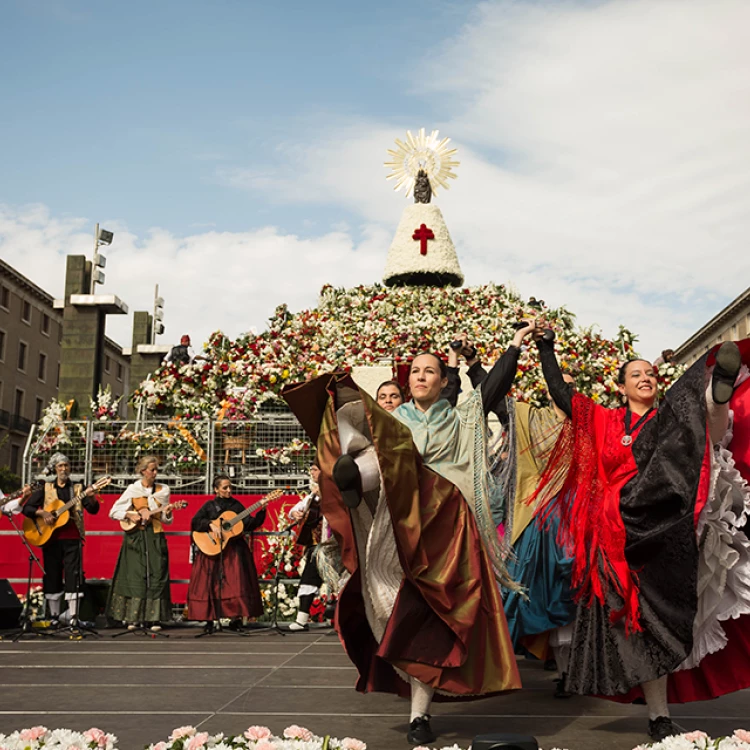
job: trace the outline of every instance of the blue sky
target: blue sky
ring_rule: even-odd
[[[61,295],[65,254],[90,252],[95,222],[115,231],[103,291],[118,294],[134,309],[148,309],[156,282],[166,299],[167,341],[188,330],[198,342],[218,327],[231,335],[262,326],[277,304],[287,302],[293,310],[314,305],[322,283],[350,286],[378,281],[405,201],[384,181],[386,149],[408,129],[438,129],[459,148],[458,181],[438,197],[469,285],[493,281],[574,310],[583,325],[598,324],[611,336],[621,322],[640,334],[646,356],[677,346],[745,288],[750,274],[750,211],[750,57],[744,31],[750,27],[750,5],[742,0],[556,0],[465,2],[284,2],[70,2],[66,0],[7,0],[0,9],[0,255],[53,294]],[[129,319],[108,322],[110,336],[129,341]]]

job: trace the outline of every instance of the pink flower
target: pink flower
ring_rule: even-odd
[[[167,750],[167,743],[162,741],[153,746],[152,750]]]
[[[267,740],[263,739],[259,741],[255,746],[255,750],[276,750],[275,745],[271,742]]]
[[[21,740],[28,741],[35,741],[43,737],[48,731],[46,727],[42,726],[37,726],[29,729],[25,729],[21,731],[19,736]]]
[[[271,732],[268,727],[255,725],[249,727],[244,733],[245,737],[250,740],[258,740],[267,739],[271,736]]]
[[[366,750],[367,744],[355,738],[346,737],[341,740],[341,745],[344,750]]]
[[[733,736],[742,742],[750,744],[750,731],[743,729],[736,729]]]
[[[197,733],[194,737],[192,737],[186,747],[189,750],[198,750],[204,746],[209,737],[208,732]]]
[[[306,728],[295,725],[291,725],[283,731],[283,736],[289,739],[299,739],[304,741],[308,741],[312,740],[313,736],[312,732]]]
[[[195,727],[191,726],[183,726],[175,729],[171,734],[169,739],[172,741],[185,737],[193,736],[196,732]]]
[[[100,729],[91,727],[92,728],[82,733],[84,737],[89,743],[96,743],[100,747],[106,747],[107,741],[107,734]]]

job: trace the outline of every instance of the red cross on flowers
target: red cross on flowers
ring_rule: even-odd
[[[435,239],[434,232],[423,223],[418,229],[416,229],[413,235],[413,240],[420,240],[420,252],[423,256],[427,254],[427,240]]]

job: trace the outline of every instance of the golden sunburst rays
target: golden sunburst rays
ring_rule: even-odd
[[[383,165],[392,169],[385,179],[395,180],[395,192],[405,187],[406,197],[410,196],[414,188],[415,179],[420,169],[426,172],[433,193],[437,194],[437,188],[449,189],[448,179],[457,179],[453,169],[461,163],[453,159],[458,149],[448,147],[450,139],[446,137],[439,141],[439,131],[435,130],[427,136],[424,127],[414,136],[409,130],[406,134],[406,144],[398,139],[394,140],[398,149],[388,149],[388,153],[392,158]]]

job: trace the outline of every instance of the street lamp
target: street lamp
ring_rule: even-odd
[[[151,344],[155,344],[156,336],[164,333],[165,327],[163,322],[164,312],[164,299],[159,296],[159,285],[155,284],[155,289],[153,315],[152,336]]]
[[[92,266],[90,290],[91,294],[94,294],[95,288],[95,284],[103,284],[105,281],[105,274],[101,269],[106,268],[106,257],[99,254],[99,247],[103,245],[111,245],[114,236],[113,232],[104,229],[100,229],[98,222],[95,228],[95,235],[94,252]]]

